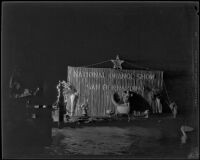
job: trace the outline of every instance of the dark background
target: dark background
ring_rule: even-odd
[[[194,69],[194,50],[196,43],[197,36],[195,37],[197,30],[197,16],[194,3],[115,3],[31,3],[8,3],[3,3],[2,26],[2,58],[3,94],[4,106],[6,106],[9,80],[12,70],[17,66],[22,69],[22,73],[21,80],[24,87],[33,88],[39,86],[43,88],[44,95],[42,99],[42,103],[52,104],[56,99],[56,85],[59,80],[67,80],[67,66],[84,66],[115,58],[117,53],[123,59],[127,60],[137,65],[152,69],[164,71],[164,80],[170,97],[175,100],[182,111],[186,109],[193,110],[194,106],[194,89],[195,89],[193,77]],[[112,67],[112,63],[101,65],[101,67]]]

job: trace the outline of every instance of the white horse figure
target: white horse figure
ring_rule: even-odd
[[[195,129],[189,126],[182,125],[180,129],[183,135],[182,135],[181,139],[181,143],[184,144],[185,144],[187,140],[187,136],[186,132],[190,132],[194,130]]]

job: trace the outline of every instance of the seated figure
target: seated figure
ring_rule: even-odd
[[[88,115],[87,110],[88,112],[88,100],[85,102],[80,106],[82,111],[82,115],[85,117],[89,116]],[[84,99],[84,101],[85,101],[85,100]]]
[[[116,115],[120,114],[124,114],[128,115],[128,121],[130,121],[130,115],[129,117],[130,111],[129,95],[128,92],[123,92],[122,97],[122,98],[120,97],[118,93],[114,93],[112,97],[112,102],[116,108],[116,112],[115,113]],[[116,98],[117,96],[117,100]]]

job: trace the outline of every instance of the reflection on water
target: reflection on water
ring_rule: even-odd
[[[166,140],[163,139],[161,131],[155,128],[145,128],[133,126],[127,128],[111,127],[94,127],[74,128],[70,128],[58,129],[54,128],[52,131],[53,141],[51,145],[45,149],[45,154],[56,155],[66,155],[70,154],[75,155],[77,154],[80,155],[131,155],[143,157],[147,156],[154,156],[161,157],[161,156],[165,157],[170,155],[180,157],[180,145],[178,139]]]

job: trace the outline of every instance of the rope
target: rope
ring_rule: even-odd
[[[82,66],[83,67],[89,67],[94,66],[108,62],[111,62],[113,60],[105,60],[107,61],[103,61],[98,63],[90,64],[92,65]],[[125,61],[124,62],[134,67],[135,67],[143,69],[149,70],[150,68],[138,66],[139,65],[133,65],[132,63]]]
[[[105,63],[110,61],[112,60],[107,60],[105,61],[104,61],[97,63],[85,66],[81,66],[84,67],[88,67],[97,65]]]
[[[138,65],[133,65],[133,64],[126,61],[123,61],[127,63],[127,64],[131,64],[129,65],[139,68],[145,69],[149,70],[150,69],[146,67],[136,66]]]
[[[169,106],[170,102],[171,101],[166,88],[165,82],[163,80],[163,83],[164,89],[167,95],[168,103]]]

